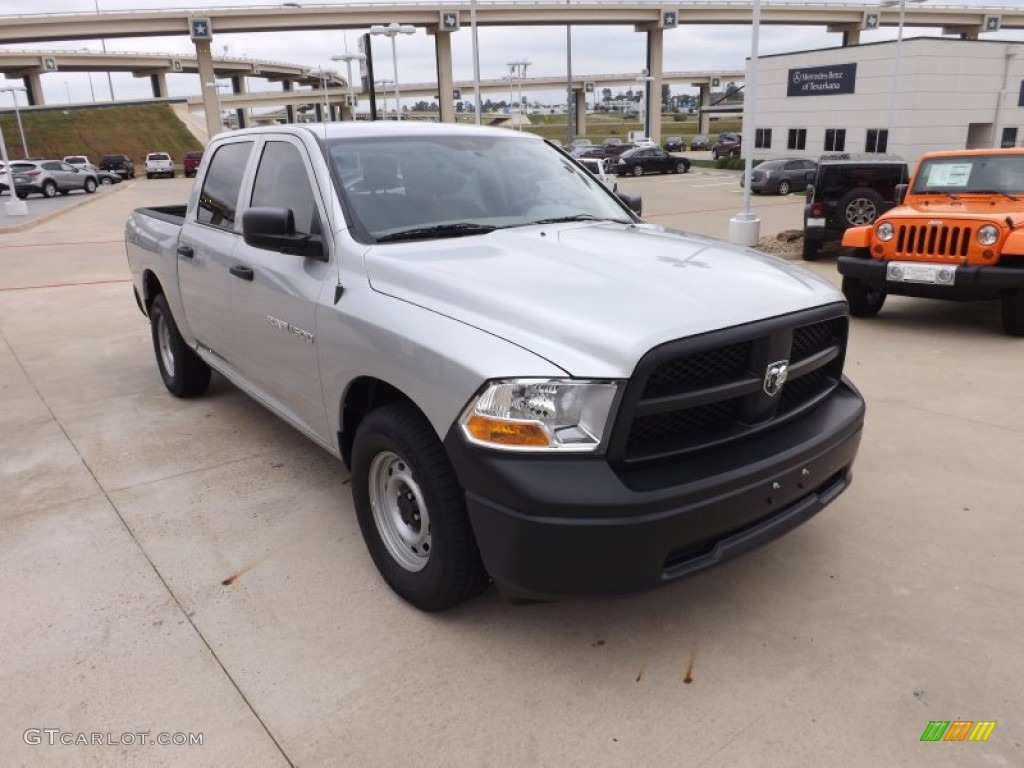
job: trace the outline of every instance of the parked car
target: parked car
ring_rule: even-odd
[[[151,179],[156,176],[166,176],[173,179],[175,173],[173,162],[169,154],[164,152],[156,152],[147,154],[146,159],[146,175],[147,179]]]
[[[873,317],[881,310],[888,294],[925,298],[966,301],[999,299],[1004,333],[1013,336],[1024,336],[1024,242],[1019,225],[1024,221],[1024,149],[977,149],[927,153],[922,156],[909,188],[900,184],[895,193],[897,205],[869,225],[847,228],[842,243],[853,251],[837,259],[843,292],[855,317]]]
[[[721,134],[718,140],[711,148],[712,156],[716,159],[728,156],[741,156],[741,151],[742,135],[739,133],[726,132]]]
[[[625,175],[642,176],[648,173],[685,173],[689,171],[691,164],[686,157],[674,157],[658,147],[636,147],[625,152],[619,157],[612,169],[615,174],[620,176]]]
[[[128,156],[123,154],[109,154],[101,157],[99,166],[99,170],[106,171],[116,174],[122,178],[135,178],[135,173],[134,164]]]
[[[214,136],[187,204],[133,211],[125,228],[126,252],[138,306],[149,321],[156,373],[174,397],[203,396],[215,370],[349,467],[354,510],[371,559],[393,592],[423,610],[440,611],[479,595],[492,580],[505,595],[526,599],[624,593],[662,586],[765,544],[811,518],[848,488],[863,428],[864,400],[843,373],[848,331],[847,306],[831,283],[794,264],[738,246],[646,224],[599,184],[566,170],[566,157],[538,137],[502,129],[412,123],[263,126]],[[229,415],[222,398],[213,398],[205,407]],[[338,163],[364,171],[349,183]],[[165,431],[155,442],[184,438]]]
[[[63,162],[87,170],[95,171],[96,167],[92,165],[87,156],[81,155],[72,155],[63,157]]]
[[[83,190],[87,193],[94,193],[98,185],[98,180],[95,172],[82,169],[59,160],[45,160],[30,162],[22,161],[12,162],[12,168],[16,193],[19,198],[23,198],[35,192],[51,199],[59,193],[65,195],[75,190]]]
[[[613,193],[617,192],[617,181],[614,175],[610,174],[607,169],[606,160],[602,158],[581,158],[579,162]]]
[[[572,150],[579,148],[584,148],[593,146],[592,142],[588,139],[584,138],[577,138],[572,141],[570,145]]]
[[[711,143],[709,137],[705,135],[699,134],[694,136],[690,143],[690,151],[705,151],[711,149]]]
[[[908,183],[909,175],[907,163],[899,156],[878,154],[834,153],[819,157],[817,171],[808,190],[804,213],[803,259],[814,260],[823,244],[841,241],[847,228],[871,224],[880,215],[895,205],[897,185]]]
[[[184,177],[194,177],[196,174],[204,153],[203,151],[188,151],[184,157],[183,162]]]
[[[810,183],[817,170],[817,165],[816,161],[800,158],[780,158],[766,161],[753,168],[751,175],[751,183],[750,187],[752,192],[786,195],[792,191],[805,189]],[[745,183],[745,172],[740,179],[741,188]]]
[[[686,144],[682,137],[677,136],[673,136],[666,139],[663,144],[663,148],[668,152],[679,152],[686,151]]]

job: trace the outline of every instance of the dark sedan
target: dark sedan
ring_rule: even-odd
[[[709,150],[711,147],[711,143],[708,136],[699,134],[693,137],[690,146],[690,151],[696,151]]]
[[[668,152],[681,152],[686,150],[686,143],[681,137],[673,136],[674,137],[669,137],[664,141],[663,148]]]
[[[617,175],[627,175],[640,176],[650,173],[687,173],[691,164],[687,158],[671,156],[661,148],[655,147],[638,147],[624,152],[612,167],[612,171]]]
[[[784,195],[788,194],[792,191],[805,189],[810,182],[807,179],[809,173],[812,180],[817,170],[817,163],[811,160],[796,158],[783,158],[765,161],[756,166],[751,172],[751,191],[761,193],[770,193]],[[742,187],[745,181],[742,175],[740,182]]]

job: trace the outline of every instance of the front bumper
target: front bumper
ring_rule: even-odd
[[[1024,268],[962,265],[957,266],[955,282],[950,285],[888,281],[886,277],[888,261],[845,255],[837,259],[838,272],[844,276],[854,278],[869,288],[890,294],[926,298],[940,298],[958,300],[970,300],[994,298],[1004,291],[1024,288]]]
[[[602,456],[544,456],[502,453],[469,446],[453,428],[444,442],[466,494],[467,507],[485,566],[502,591],[511,596],[541,598],[627,593],[657,586],[717,565],[779,537],[815,515],[847,488],[862,432],[865,405],[860,395],[846,379],[828,400],[801,419],[744,442],[684,460],[619,475]],[[664,488],[664,478],[671,477],[674,484]]]

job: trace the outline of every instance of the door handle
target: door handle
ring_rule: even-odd
[[[241,265],[236,265],[229,268],[229,272],[233,275],[247,281],[252,281],[254,277],[254,271],[249,267]]]
[[[182,257],[190,259],[194,257],[194,251],[192,247],[187,245],[178,245],[177,250],[177,254]]]

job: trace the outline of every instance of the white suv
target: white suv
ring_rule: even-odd
[[[146,155],[146,175],[147,179],[151,179],[155,176],[166,176],[173,178],[175,173],[173,162],[169,154],[164,152],[155,152]]]

